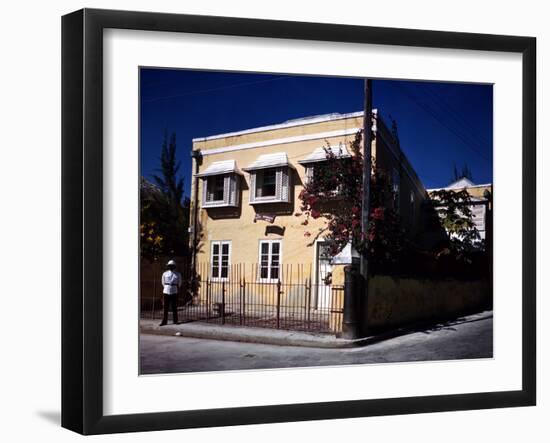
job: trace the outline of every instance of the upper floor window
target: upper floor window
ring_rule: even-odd
[[[393,207],[396,212],[399,213],[400,209],[400,174],[398,169],[394,168],[392,172],[392,180],[393,202]]]
[[[203,179],[202,207],[205,208],[239,206],[240,186],[240,172],[237,168],[234,160],[223,161],[215,162],[210,165],[202,172],[196,175]]]
[[[322,180],[324,189],[334,195],[338,195],[340,190],[338,186],[337,182],[331,183],[332,172],[328,160],[331,158],[341,160],[351,157],[345,145],[341,144],[337,146],[321,147],[316,149],[304,159],[297,161],[305,167],[305,184],[314,183]]]
[[[316,184],[317,187],[321,183],[321,187],[328,196],[337,196],[341,189],[341,187],[338,182],[338,178],[333,176],[334,174],[330,166],[327,162],[318,162],[316,163],[305,165],[305,184]]]
[[[225,179],[226,177],[222,175],[217,175],[206,178],[206,202],[224,202]]]
[[[245,169],[250,175],[250,204],[291,202],[291,183],[290,176],[292,167],[288,161],[287,153],[274,153],[259,156],[257,160]]]
[[[256,178],[255,198],[269,197],[276,198],[277,170],[273,168],[271,169],[266,169],[260,170],[255,173]]]

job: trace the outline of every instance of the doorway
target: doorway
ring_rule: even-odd
[[[333,269],[332,264],[332,258],[330,254],[330,248],[328,243],[323,241],[316,242],[316,289],[317,287],[316,295],[317,309],[323,309],[330,308],[331,304],[331,283],[327,280],[331,277]]]

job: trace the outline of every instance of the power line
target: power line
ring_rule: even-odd
[[[407,95],[413,102],[427,113],[433,117],[438,123],[456,136],[466,147],[486,161],[487,163],[491,164],[491,159],[489,158],[483,153],[479,151],[472,146],[472,141],[467,139],[455,129],[440,119],[438,115],[431,110],[428,106],[421,102],[412,94],[408,91],[402,86],[394,82],[390,83],[394,85]]]
[[[443,121],[439,117],[430,107],[419,101],[402,86],[398,85],[414,102],[433,117],[437,121],[444,127],[450,131],[457,136],[460,140],[464,142],[466,146],[481,157],[488,161],[491,161],[484,153],[477,150],[470,145],[475,145],[483,150],[486,147],[481,144],[474,138],[472,138],[468,135],[461,133],[454,128]]]
[[[292,77],[286,76],[281,76],[275,78],[255,81],[253,82],[245,82],[214,88],[195,91],[191,91],[186,93],[171,95],[169,96],[159,97],[143,100],[143,102],[152,102],[156,101],[183,97],[197,94],[213,92],[228,89],[239,87],[248,86],[263,83],[288,79]]]
[[[430,103],[434,104],[434,108],[435,112],[443,112],[447,116],[451,118],[449,124],[455,123],[459,126],[454,126],[470,144],[469,148],[477,152],[479,155],[488,160],[490,159],[484,154],[488,147],[492,146],[492,143],[482,136],[479,131],[472,126],[465,120],[459,118],[458,115],[453,114],[453,111],[443,103],[438,101],[436,96],[430,96],[423,88],[420,92],[424,92],[424,97],[427,98]],[[480,151],[474,150],[475,145]]]
[[[490,139],[488,139],[481,133],[468,122],[450,103],[441,96],[436,93],[437,92],[427,87],[420,90],[434,102],[447,112],[457,123],[465,128],[468,132],[473,133],[475,132],[482,142],[486,145],[491,145]]]

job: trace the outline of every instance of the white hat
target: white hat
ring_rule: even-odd
[[[169,260],[167,264],[167,266],[176,266],[176,262],[173,260]]]

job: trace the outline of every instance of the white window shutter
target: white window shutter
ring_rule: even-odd
[[[250,174],[250,183],[249,196],[249,200],[251,203],[255,202],[256,188],[256,173],[257,172],[253,171]]]
[[[230,189],[229,193],[229,197],[228,201],[230,206],[237,206],[238,198],[238,177],[236,174],[233,174],[229,175],[229,183],[230,181],[229,189]]]
[[[228,205],[230,201],[230,189],[231,185],[230,180],[230,176],[229,174],[224,176],[224,184],[223,199],[224,205]]]
[[[264,170],[261,170],[255,173],[255,188],[254,197],[255,201],[262,197],[263,197],[264,172]]]
[[[203,179],[202,182],[202,191],[203,196],[202,201],[203,199],[203,205],[205,205],[209,201],[208,197],[209,197],[207,189],[208,187],[208,179]]]
[[[290,185],[289,168],[285,167],[280,169],[280,175],[281,179],[280,180],[281,184],[280,188],[281,188],[280,200],[281,200],[285,202],[289,202],[290,200]]]
[[[278,200],[282,200],[283,189],[282,188],[282,168],[277,168],[276,173],[276,187],[275,198]]]
[[[306,184],[310,184],[311,183],[313,179],[314,167],[312,166],[306,166],[305,171],[305,182]]]

